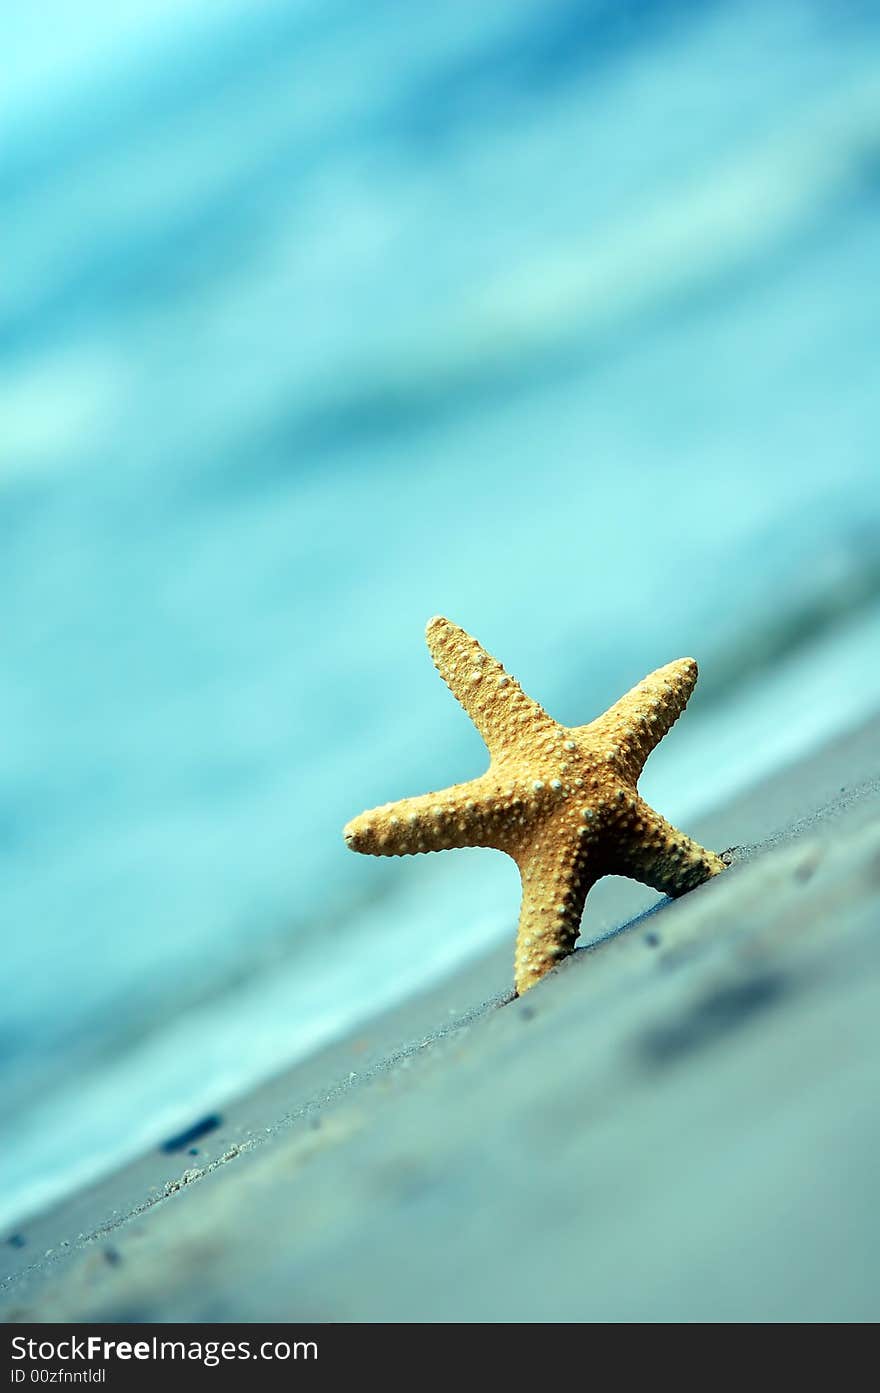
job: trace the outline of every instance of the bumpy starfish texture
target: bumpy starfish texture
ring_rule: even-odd
[[[679,659],[653,672],[592,723],[570,729],[555,722],[468,633],[442,617],[428,622],[425,636],[436,667],[479,731],[492,757],[487,771],[476,779],[436,792],[387,804],[357,816],[343,829],[347,845],[355,851],[378,855],[400,855],[469,846],[489,846],[504,851],[517,862],[523,883],[515,962],[515,990],[521,995],[575,947],[587,893],[599,878],[610,873],[631,877],[675,898],[726,869],[721,858],[680,833],[640,798],[636,786],[647,757],[684,709],[698,678],[694,659]]]

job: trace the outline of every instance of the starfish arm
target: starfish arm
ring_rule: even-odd
[[[435,665],[448,687],[470,717],[493,756],[500,756],[514,748],[526,725],[533,734],[545,727],[548,733],[559,728],[541,706],[526,695],[518,683],[506,673],[502,665],[484,650],[477,640],[447,619],[438,616],[431,619],[426,626],[426,640]]]
[[[623,875],[637,880],[672,897],[681,896],[726,868],[721,858],[680,832],[639,797],[630,823],[631,831],[624,848],[619,849],[610,873]]]
[[[496,781],[484,776],[440,791],[401,800],[366,811],[350,821],[344,829],[343,835],[349,849],[372,855],[401,855],[472,846],[498,846],[498,816],[494,800],[498,792]]]
[[[518,995],[522,995],[573,949],[579,935],[581,919],[587,894],[598,876],[591,868],[586,852],[578,845],[560,856],[558,841],[547,827],[517,856],[522,884],[522,897],[515,956],[515,988]]]
[[[653,671],[590,725],[577,728],[576,737],[587,738],[605,748],[623,774],[634,784],[640,775],[648,756],[682,713],[695,686],[698,674],[697,664],[692,658],[682,658]]]

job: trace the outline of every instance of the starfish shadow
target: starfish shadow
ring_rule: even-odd
[[[663,895],[660,899],[637,914],[608,930],[600,936],[585,943],[579,944],[575,950],[575,954],[587,953],[624,934],[633,931],[648,920],[653,918],[668,906],[676,902],[674,898]],[[652,933],[650,937],[649,946],[658,946],[660,941],[658,934]]]

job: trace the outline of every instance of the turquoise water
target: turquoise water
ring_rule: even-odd
[[[6,261],[15,271],[0,282],[0,722],[0,906],[5,970],[0,1213],[10,1223],[511,932],[518,894],[513,866],[479,851],[398,863],[351,856],[339,830],[362,807],[471,776],[483,764],[482,744],[433,672],[420,635],[435,611],[469,627],[561,721],[583,723],[658,663],[693,652],[706,692],[649,767],[644,789],[672,815],[687,817],[871,709],[880,693],[877,635],[880,401],[876,389],[880,27],[871,7],[791,4],[449,5],[437,9],[344,3],[196,11],[182,24],[17,108],[0,171]]]

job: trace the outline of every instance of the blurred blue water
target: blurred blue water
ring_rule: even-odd
[[[29,1210],[511,931],[518,896],[514,868],[479,852],[393,864],[347,854],[339,829],[360,808],[472,775],[485,759],[480,741],[433,674],[420,637],[425,619],[440,610],[475,632],[562,721],[583,723],[656,664],[694,652],[709,690],[650,776],[670,815],[689,814],[868,710],[878,697],[877,243],[880,194],[880,27],[873,7],[824,3],[371,5],[313,2],[207,15],[80,89],[19,111],[0,168],[7,275],[0,284],[0,595],[4,656],[0,685],[0,894],[7,979],[0,1114],[16,1134],[0,1157],[0,1217]],[[748,669],[750,694],[725,690]]]

